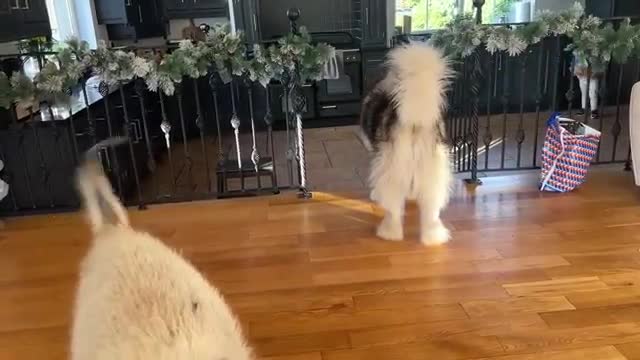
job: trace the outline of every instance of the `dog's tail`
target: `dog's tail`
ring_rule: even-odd
[[[88,220],[94,234],[99,232],[103,229],[105,225],[129,225],[129,221],[127,213],[124,207],[114,193],[110,183],[103,171],[102,166],[98,158],[98,152],[101,148],[115,146],[126,142],[128,138],[120,137],[110,138],[98,143],[88,150],[82,163],[78,170],[76,178],[77,187],[83,201]]]
[[[389,67],[390,75],[394,77],[394,87],[391,91],[398,111],[399,120],[403,125],[432,127],[441,119],[442,113],[446,106],[446,92],[453,74],[449,61],[440,50],[426,44],[417,42],[395,48],[389,53],[387,63]]]

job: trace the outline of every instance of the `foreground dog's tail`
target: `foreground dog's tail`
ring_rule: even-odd
[[[126,211],[118,199],[113,192],[110,182],[106,177],[103,171],[102,166],[98,158],[98,152],[100,148],[114,146],[124,143],[128,139],[121,137],[117,137],[107,139],[95,145],[85,153],[85,158],[77,173],[77,187],[83,201],[85,210],[90,224],[94,233],[100,232],[105,225],[115,225],[119,224],[129,226],[129,220]]]
[[[393,49],[389,54],[387,63],[390,71],[390,75],[394,77],[394,87],[391,91],[398,111],[399,120],[403,125],[432,127],[441,119],[442,112],[446,106],[446,92],[453,74],[449,62],[440,50],[423,43],[413,43]]]

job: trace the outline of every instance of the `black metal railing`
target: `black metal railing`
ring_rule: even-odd
[[[99,158],[118,195],[126,204],[144,208],[149,204],[277,193],[284,189],[297,189],[302,197],[312,196],[307,187],[305,152],[301,113],[305,106],[300,75],[297,70],[280,83],[273,82],[264,87],[243,76],[235,76],[226,84],[213,69],[207,76],[197,79],[186,78],[177,86],[174,96],[148,91],[142,79],[110,86],[96,77],[86,77],[67,94],[67,99],[47,102],[25,109],[14,105],[7,111],[0,110],[0,158],[5,165],[0,177],[10,185],[9,195],[0,202],[0,214],[12,215],[75,209],[79,206],[72,177],[83,152],[101,140],[115,136],[128,136],[128,143],[120,147],[99,149]],[[51,54],[21,54],[18,61],[7,61],[2,70],[8,73],[20,71],[25,59],[36,58],[41,68]],[[271,108],[274,103],[284,104],[286,116],[282,124],[277,124]],[[292,32],[297,32],[298,13],[292,11],[288,14]],[[161,52],[171,49],[152,49]],[[275,132],[274,127],[283,128]]]
[[[595,85],[590,80],[588,86],[598,86],[597,118],[591,118],[590,112],[592,105],[587,95],[586,108],[582,116],[576,111],[582,107],[578,80],[574,74],[572,55],[564,50],[570,41],[567,37],[557,36],[544,39],[538,44],[531,46],[518,56],[511,56],[505,52],[490,53],[479,47],[473,54],[454,64],[457,75],[449,94],[449,106],[447,121],[455,172],[469,173],[469,182],[478,183],[479,173],[486,172],[537,169],[541,166],[541,149],[543,145],[547,119],[555,112],[580,120],[602,132],[599,150],[593,164],[625,163],[628,170],[630,163],[629,119],[628,108],[631,86],[640,80],[640,61],[632,58],[625,64],[609,63],[607,70]],[[616,23],[623,19],[615,18],[604,20]]]

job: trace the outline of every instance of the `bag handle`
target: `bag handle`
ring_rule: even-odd
[[[557,165],[560,159],[564,154],[566,150],[566,147],[564,141],[564,132],[557,120],[559,120],[557,114],[554,114],[555,126],[557,127],[560,139],[561,149],[560,154],[554,159],[553,163],[543,181],[541,186],[540,191],[543,191],[557,167]],[[552,124],[551,118],[547,124]]]

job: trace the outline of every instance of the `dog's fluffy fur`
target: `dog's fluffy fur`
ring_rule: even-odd
[[[421,240],[424,244],[440,244],[449,240],[449,232],[440,220],[440,213],[447,203],[452,179],[448,147],[445,140],[444,122],[442,116],[446,103],[446,92],[452,73],[448,62],[439,50],[424,44],[415,43],[396,48],[389,53],[386,65],[386,75],[365,98],[361,118],[360,138],[368,149],[373,152],[369,181],[372,199],[385,209],[385,216],[378,229],[378,237],[390,240],[401,240],[403,236],[402,218],[406,199],[416,200],[420,208]]]
[[[149,234],[133,230],[130,226],[126,211],[113,193],[110,185],[97,162],[91,159],[78,171],[77,182],[94,236],[92,247],[82,264],[72,332],[71,360],[111,360],[116,359],[139,360],[244,360],[253,358],[236,319],[218,291],[210,285],[200,273],[176,253]]]

